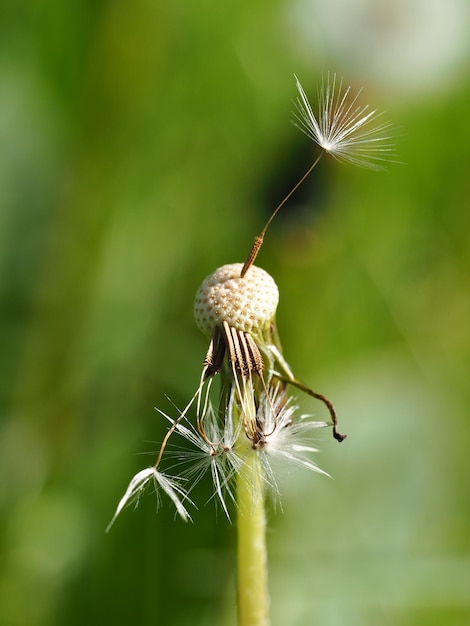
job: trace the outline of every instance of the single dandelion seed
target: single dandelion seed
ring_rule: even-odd
[[[224,417],[223,421],[219,420],[213,407],[209,404],[205,419],[205,431],[208,437],[203,437],[190,421],[185,420],[176,424],[176,433],[191,445],[191,449],[179,447],[168,452],[168,456],[174,457],[176,461],[175,467],[180,465],[182,475],[186,477],[192,488],[209,472],[214,485],[214,495],[218,498],[227,517],[230,521],[230,514],[228,509],[227,500],[235,502],[235,497],[232,484],[234,476],[240,469],[242,462],[235,450],[235,444],[240,435],[240,422],[236,423],[228,412]],[[159,409],[159,411],[172,425],[176,421]],[[218,442],[217,446],[207,440]]]
[[[338,81],[335,73],[331,79],[329,72],[318,90],[318,115],[315,114],[300,82],[295,75],[296,84],[299,94],[295,102],[297,111],[293,112],[294,118],[293,123],[321,148],[321,152],[298,182],[276,207],[261,232],[256,238],[240,273],[243,277],[248,269],[254,262],[261,247],[268,228],[279,211],[316,167],[324,153],[329,154],[338,160],[359,166],[377,170],[384,169],[385,163],[393,160],[394,151],[393,134],[394,124],[381,120],[383,113],[375,109],[370,109],[369,105],[361,106],[358,102],[361,91],[352,97],[350,85],[344,91],[342,79]]]
[[[328,422],[312,420],[310,415],[298,415],[299,408],[287,394],[284,385],[275,382],[267,391],[262,394],[256,416],[256,431],[246,438],[245,442],[246,454],[257,455],[260,461],[261,474],[265,485],[271,493],[275,501],[280,501],[281,491],[279,487],[279,480],[280,470],[293,467],[302,468],[329,476],[309,458],[312,453],[318,453],[318,448],[312,445],[314,438],[313,433],[328,426]]]
[[[131,504],[138,505],[140,498],[152,481],[157,498],[157,504],[160,504],[160,489],[168,496],[175,506],[178,513],[185,522],[191,519],[183,503],[185,500],[191,502],[183,489],[177,479],[169,477],[162,473],[157,471],[154,466],[140,471],[132,478],[125,493],[119,502],[113,517],[106,530],[109,531],[116,519],[124,508]]]

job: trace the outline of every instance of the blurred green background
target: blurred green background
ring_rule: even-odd
[[[470,308],[469,161],[470,130],[469,5],[465,0],[433,1],[259,0],[252,2],[79,1],[4,2],[0,9],[0,278],[1,282],[0,445],[0,623],[6,626],[143,625],[235,625],[234,528],[209,504],[193,512],[194,525],[176,520],[168,503],[155,515],[155,498],[146,496],[136,512],[125,511],[108,535],[103,532],[132,474],[148,465],[166,426],[153,407],[183,406],[196,389],[207,345],[192,321],[192,299],[202,279],[223,263],[242,261],[270,211],[313,161],[316,148],[290,124],[295,72],[314,101],[322,71],[336,71],[400,126],[399,164],[380,174],[325,160],[275,221],[257,261],[277,280],[281,295],[278,320],[285,356],[299,377],[335,401],[348,440],[339,446],[327,433],[319,462],[335,479],[295,472],[283,482],[283,513],[270,513],[269,536],[273,625],[371,626],[464,625],[470,624],[469,425]],[[322,406],[301,398],[302,409],[323,416]],[[210,484],[202,484],[196,498],[201,505],[210,496]]]

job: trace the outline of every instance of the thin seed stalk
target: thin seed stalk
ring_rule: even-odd
[[[269,626],[269,602],[267,584],[266,522],[264,488],[258,454],[246,448],[245,462],[237,477],[238,535],[238,626]]]

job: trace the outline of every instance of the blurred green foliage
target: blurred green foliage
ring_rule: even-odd
[[[21,3],[5,0],[0,21],[0,267],[1,292],[0,435],[0,623],[10,626],[51,626],[87,624],[234,625],[234,529],[210,503],[194,513],[194,524],[182,524],[166,504],[156,516],[153,497],[143,499],[137,512],[125,512],[108,535],[103,532],[132,474],[146,466],[166,426],[154,407],[184,406],[196,387],[206,347],[192,320],[192,297],[203,278],[222,263],[242,261],[271,208],[310,165],[315,148],[289,124],[294,71],[311,95],[323,69],[367,76],[367,63],[356,71],[319,36],[315,55],[296,33],[288,2],[124,2],[56,1]],[[281,294],[279,325],[285,353],[298,376],[335,400],[348,440],[339,447],[326,436],[320,463],[336,480],[294,473],[283,484],[283,512],[269,516],[273,625],[373,626],[462,625],[470,623],[469,467],[470,263],[468,146],[470,142],[470,81],[465,57],[458,71],[437,77],[429,89],[413,93],[371,79],[365,90],[404,129],[398,157],[405,163],[378,174],[325,160],[274,224],[257,261],[277,279]],[[199,485],[198,503],[210,498],[210,484]],[[296,3],[314,21],[316,3]],[[302,409],[322,413],[322,407],[303,399]]]

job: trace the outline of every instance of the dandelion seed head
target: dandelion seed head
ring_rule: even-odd
[[[194,313],[196,322],[201,331],[209,337],[212,333],[215,326],[226,322],[236,330],[259,335],[274,318],[279,298],[277,285],[270,275],[264,270],[252,265],[244,277],[240,276],[243,264],[237,263],[222,266],[204,280],[196,295],[194,306]]]
[[[362,106],[358,103],[360,92],[352,96],[350,87],[343,89],[342,79],[338,81],[335,73],[331,78],[329,74],[323,80],[318,92],[318,117],[314,112],[300,82],[296,76],[296,84],[299,94],[295,103],[296,107],[293,123],[325,151],[338,160],[373,169],[383,169],[386,162],[392,161],[394,156],[393,125],[386,121],[382,121],[382,112],[370,109],[369,105]]]

